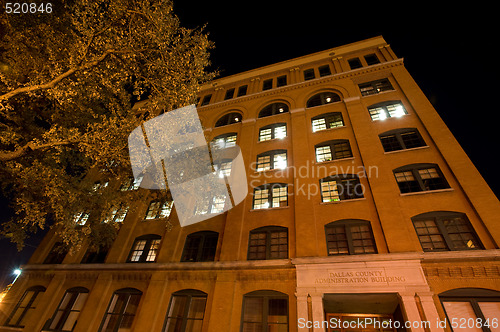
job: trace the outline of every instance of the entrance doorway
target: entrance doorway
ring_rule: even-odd
[[[393,315],[358,314],[334,314],[328,313],[326,316],[329,323],[328,332],[397,332],[396,328],[392,328],[394,320]]]

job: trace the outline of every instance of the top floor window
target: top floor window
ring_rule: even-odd
[[[227,90],[225,95],[224,100],[232,99],[234,97],[235,89],[236,88],[232,88]]]
[[[307,108],[314,107],[327,104],[336,102],[341,101],[341,99],[339,95],[335,93],[331,92],[324,92],[317,94],[312,97],[308,100],[306,104]]]
[[[377,54],[367,54],[369,55],[365,55],[364,58],[367,63],[368,66],[380,63],[380,61],[376,55]]]
[[[219,127],[228,125],[236,123],[241,123],[242,117],[240,113],[236,112],[232,112],[225,115],[218,119],[215,125],[215,127]]]
[[[247,94],[248,85],[243,85],[238,88],[237,97],[243,96]]]
[[[167,218],[170,216],[173,206],[173,200],[164,199],[162,200],[156,200],[149,203],[148,209],[146,213],[145,220],[151,220],[156,219]]]
[[[362,96],[366,96],[381,93],[379,92],[394,90],[390,82],[386,77],[385,79],[359,84],[359,88]]]
[[[351,70],[363,67],[361,62],[359,58],[353,58],[348,60],[348,63],[351,69]]]
[[[310,80],[315,78],[315,73],[313,68],[308,69],[304,70],[303,75],[304,73],[304,80]]]
[[[407,112],[403,105],[400,101],[389,101],[370,106],[368,110],[373,121],[384,120],[388,118],[401,117],[407,114]]]
[[[204,99],[203,97],[202,102],[200,106],[204,106],[209,104],[211,100],[212,96],[211,94],[204,96]]]
[[[286,86],[287,84],[287,77],[288,76],[285,75],[277,77],[277,87]]]
[[[262,89],[263,91],[268,90],[273,88],[273,79],[268,79],[263,81],[263,85]]]
[[[320,77],[322,77],[326,76],[331,75],[331,70],[329,65],[323,65],[325,66],[321,66],[318,68]]]
[[[289,110],[288,105],[287,105],[283,103],[274,103],[267,106],[260,111],[258,117],[260,118],[279,114],[288,112]]]

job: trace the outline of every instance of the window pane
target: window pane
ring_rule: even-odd
[[[397,135],[388,135],[380,137],[380,139],[382,144],[385,152],[395,151],[403,149],[403,148],[400,143],[396,136]]]
[[[161,240],[159,239],[154,239],[156,240],[151,240],[151,241],[148,253],[146,259],[147,262],[154,262],[156,258],[157,253],[160,245]]]
[[[388,105],[386,106],[390,117],[400,117],[408,113],[406,111],[405,109],[401,103],[396,103],[394,104]]]
[[[263,316],[263,310],[264,300],[265,299],[261,298],[247,297],[249,298],[244,298],[244,310],[243,321],[246,322],[262,322]]]
[[[417,131],[409,131],[407,132],[401,133],[401,137],[405,146],[408,149],[423,146],[425,146],[425,143]]]
[[[451,239],[453,243],[453,249],[463,250],[470,249],[479,249],[480,247],[476,239],[474,231],[468,221],[467,221],[461,217],[457,217],[453,218],[447,218],[442,220],[447,232]]]
[[[426,220],[424,221],[414,221],[414,225],[421,244],[424,251],[438,251],[447,250],[447,247],[443,237],[440,232],[434,220]]]
[[[273,169],[285,169],[287,166],[287,153],[285,152],[283,153],[279,153],[274,155],[273,165]]]
[[[186,324],[186,327],[184,332],[201,332],[203,320],[188,320]]]
[[[259,140],[260,142],[263,141],[271,140],[272,138],[272,134],[271,136],[272,130],[273,129],[269,128],[267,129],[261,129],[259,133]]]
[[[475,320],[477,318],[470,302],[444,302],[443,304],[447,314],[450,321],[460,322],[465,319],[466,323],[468,319]],[[477,328],[470,323],[471,327],[464,323],[464,328],[458,328],[461,326],[452,329],[455,331],[482,332],[482,328]]]
[[[254,189],[254,209],[262,209],[269,208],[269,191],[266,187],[266,189],[256,189],[258,188]]]
[[[348,140],[343,142],[341,142],[333,144],[334,154],[334,159],[340,159],[352,157],[352,154]]]
[[[286,137],[287,133],[286,129],[286,125],[282,125],[274,128],[274,138],[278,139],[282,139],[282,138]]]
[[[490,330],[493,332],[500,332],[500,326],[497,326],[496,328],[492,326],[493,319],[499,320],[500,308],[500,302],[478,302],[478,304],[485,319],[490,321]]]
[[[190,306],[188,312],[188,318],[195,319],[203,319],[206,302],[206,297],[192,297],[191,300]]]
[[[317,162],[321,162],[328,161],[332,160],[332,154],[331,149],[329,145],[325,146],[319,147],[316,148],[316,156]]]
[[[325,181],[321,183],[322,202],[329,202],[340,201],[340,197],[337,188],[337,182],[335,181]]]
[[[345,226],[333,227],[330,226],[326,228],[327,239],[327,243],[328,255],[348,254],[348,244],[345,230]]]
[[[131,254],[130,261],[137,262],[135,261],[139,261],[142,255],[147,241],[145,240],[139,240],[135,242],[133,250]]]
[[[313,132],[320,131],[320,130],[324,130],[327,128],[326,125],[326,120],[325,118],[322,118],[318,119],[312,120],[312,128]]]
[[[257,159],[257,169],[258,173],[260,171],[270,170],[271,168],[271,156],[269,155],[265,155],[267,156],[258,156]]]

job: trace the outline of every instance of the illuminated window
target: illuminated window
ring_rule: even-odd
[[[273,183],[275,184],[268,184],[255,188],[254,190],[253,209],[265,209],[270,208],[283,207],[288,205],[287,194],[287,185],[285,184]]]
[[[359,254],[372,254],[377,252],[371,226],[369,221],[359,220],[344,220],[340,221],[336,221],[325,225],[325,229],[327,245],[328,255]]]
[[[267,332],[269,331],[284,332],[289,330],[288,313],[288,297],[286,294],[274,291],[266,290],[264,291],[257,291],[246,294],[243,298],[243,311],[241,328],[241,332],[253,331],[256,332]]]
[[[198,290],[188,289],[189,290],[184,290],[173,293],[171,298],[164,325],[163,332],[201,332],[202,328],[207,298],[207,294]]]
[[[190,234],[186,237],[185,244],[181,260],[181,262],[201,262],[214,261],[217,247],[218,237],[218,233],[210,231],[203,231]]]
[[[306,106],[308,108],[319,106],[327,104],[336,102],[341,101],[341,99],[339,95],[335,93],[331,92],[324,92],[317,94],[312,97],[307,101]]]
[[[237,133],[227,133],[218,136],[213,139],[211,143],[211,148],[214,149],[222,149],[235,146],[236,145]]]
[[[398,129],[389,131],[379,135],[379,137],[385,152],[395,151],[414,148],[424,146],[426,145],[420,134],[416,128],[406,128],[402,129]]]
[[[161,242],[161,236],[153,234],[150,234],[142,236],[136,238],[132,247],[132,249],[129,255],[128,262],[155,262],[156,258]]]
[[[403,105],[400,101],[392,101],[386,102],[380,104],[374,105],[368,108],[372,121],[384,120],[388,118],[392,118],[396,117],[397,118],[408,114]]]
[[[215,127],[219,127],[237,123],[241,123],[242,119],[242,115],[240,113],[236,112],[232,112],[225,115],[218,119],[215,125]]]
[[[414,164],[408,165],[393,170],[396,181],[397,182],[401,193],[406,193],[415,192],[436,190],[449,188],[449,185],[436,164]]]
[[[214,164],[214,168],[217,173],[218,171],[219,177],[220,178],[224,178],[224,176],[229,177],[231,173],[232,165],[232,160],[230,159],[226,159],[221,161],[217,164]]]
[[[87,221],[89,219],[90,213],[81,211],[83,212],[81,212],[74,214],[73,219],[73,223],[76,225],[84,225]]]
[[[334,160],[338,159],[349,158],[353,156],[352,153],[349,142],[348,140],[335,140],[331,141],[325,142],[319,144],[315,146],[316,160],[318,162],[322,162]]]
[[[275,150],[269,151],[264,153],[257,156],[257,161],[256,170],[257,172],[269,170],[274,169],[283,169],[287,167],[287,154],[286,150]]]
[[[25,324],[31,313],[35,310],[38,305],[40,301],[41,295],[46,291],[45,287],[41,286],[35,286],[29,288],[26,290],[14,309],[11,313],[5,324],[6,326],[19,327],[23,328]]]
[[[381,92],[394,90],[390,82],[386,77],[385,79],[359,84],[359,88],[362,96],[366,96],[380,93]]]
[[[312,131],[315,132],[328,129],[342,127],[344,126],[342,115],[339,111],[334,113],[330,113],[322,114],[311,119],[312,125]]]
[[[67,290],[53,316],[45,325],[49,327],[42,330],[51,331],[72,331],[77,322],[80,313],[85,303],[89,293],[88,289],[81,287],[75,287]]]
[[[271,116],[289,112],[289,109],[287,105],[283,103],[274,103],[267,106],[260,111],[258,116],[259,118]]]
[[[281,139],[286,137],[287,135],[287,131],[286,124],[284,123],[275,123],[277,124],[273,124],[260,128],[259,131],[259,142],[275,139]]]
[[[123,222],[126,217],[127,213],[128,213],[129,207],[128,205],[123,205],[116,207],[112,208],[110,214],[103,222],[106,223],[115,222],[119,223]]]
[[[334,175],[336,176],[331,176],[320,179],[319,183],[320,183],[322,202],[336,202],[364,197],[363,188],[357,175]]]
[[[142,292],[136,289],[130,288],[124,288],[114,292],[100,326],[99,332],[115,331],[124,332],[130,331],[141,299]]]
[[[467,250],[482,249],[482,246],[473,228],[465,214],[461,213],[453,212],[437,211],[439,212],[431,212],[418,215],[412,218],[412,221],[414,226],[423,250],[427,252],[434,251],[461,250]]]
[[[272,226],[262,227],[251,231],[249,237],[248,260],[256,260],[277,259],[288,258],[288,229],[284,227]]]
[[[136,190],[139,188],[144,176],[143,173],[135,178],[132,176],[128,178],[125,182],[123,182],[120,188],[121,191],[125,191]]]
[[[146,213],[145,220],[150,220],[154,219],[167,218],[170,216],[172,209],[173,205],[173,201],[172,200],[164,199],[165,200],[161,200],[153,201],[151,202]]]

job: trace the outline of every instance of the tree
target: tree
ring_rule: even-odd
[[[3,194],[11,200],[16,216],[3,226],[2,232],[21,248],[29,233],[48,226],[55,226],[66,245],[79,246],[86,238],[108,243],[114,232],[101,223],[123,200],[124,193],[112,186],[103,186],[107,180],[122,181],[131,175],[127,144],[128,134],[142,122],[163,112],[194,102],[199,85],[214,77],[214,73],[207,73],[205,69],[209,64],[209,49],[213,46],[203,29],[187,29],[180,26],[179,19],[172,13],[173,5],[170,0],[63,0],[53,6],[51,13],[21,14],[2,14],[0,31],[4,31],[0,38],[0,173]],[[76,216],[92,210],[93,220],[80,227],[75,227]],[[133,107],[138,101],[143,104],[141,108]]]

